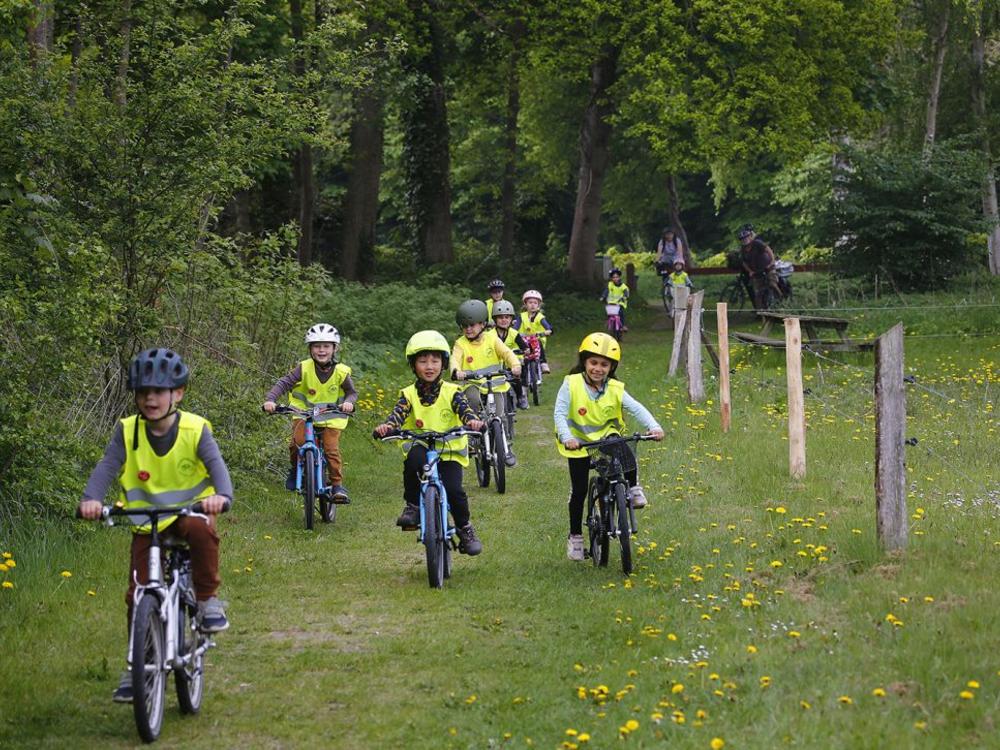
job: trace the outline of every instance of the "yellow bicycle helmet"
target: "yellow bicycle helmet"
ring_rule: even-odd
[[[405,355],[412,369],[417,354],[430,351],[440,353],[442,357],[442,370],[446,371],[449,363],[451,348],[443,335],[436,330],[423,330],[412,335],[408,341],[405,350]]]
[[[581,355],[586,354],[593,354],[605,357],[615,363],[619,363],[621,359],[621,348],[619,342],[609,335],[601,332],[594,332],[586,336],[581,343],[578,351]]]

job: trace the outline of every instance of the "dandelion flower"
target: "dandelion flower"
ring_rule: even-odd
[[[879,687],[872,690],[872,695],[876,697],[881,698],[886,696],[886,692],[883,688]]]
[[[804,700],[800,700],[799,706],[804,710],[808,710],[811,709],[811,704],[808,702]]]
[[[625,724],[626,728],[630,731],[636,731],[640,725],[638,721],[634,719],[630,719]]]
[[[578,734],[577,739],[580,744],[585,743],[589,741],[591,737],[590,737],[589,733],[585,732]]]
[[[87,590],[86,595],[91,596],[96,596],[96,592],[93,590]]]
[[[15,584],[9,581],[3,581],[2,584],[2,588],[7,589],[13,589]]]
[[[722,738],[716,737],[711,740],[710,744],[711,750],[721,750],[725,747],[725,742]]]
[[[793,630],[788,632],[788,637],[793,638],[799,638],[801,635],[801,633]]]
[[[685,688],[683,684],[677,683],[672,686],[671,690],[672,694],[679,694],[683,692]]]
[[[841,695],[838,699],[838,702],[844,705],[853,705],[853,699],[849,696],[845,695]]]
[[[752,655],[758,653],[758,648],[754,645],[748,645],[746,648],[747,653]]]
[[[465,703],[470,705],[476,702],[477,700],[477,696],[473,694],[474,695],[470,695],[465,699]]]
[[[959,697],[964,700],[970,700],[974,699],[975,695],[974,693],[968,690],[964,690],[959,693]]]
[[[766,688],[770,686],[772,682],[772,678],[766,675],[759,678],[759,683],[762,688]]]
[[[60,574],[63,578],[71,578],[72,576],[73,575],[71,571],[67,570],[63,570]]]
[[[783,567],[783,562],[779,560],[774,560],[769,564],[773,568],[778,568]]]
[[[967,687],[974,689],[976,689],[980,688],[980,684],[979,682],[974,680],[971,680],[967,682]]]
[[[578,731],[576,729],[572,728],[567,728],[564,733],[568,736],[574,737],[578,735]]]

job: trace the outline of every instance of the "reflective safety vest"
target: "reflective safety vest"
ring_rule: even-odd
[[[530,320],[530,313],[525,310],[520,313],[520,322],[518,327],[519,333],[537,335],[546,331],[545,326],[541,323],[546,319],[542,310],[537,312],[534,321]],[[539,336],[540,345],[545,349],[546,343],[546,336]]]
[[[450,382],[442,382],[437,400],[428,407],[421,402],[415,383],[401,390],[400,395],[406,399],[411,408],[400,429],[415,431],[423,430],[441,432],[462,426],[462,422],[451,406],[453,399],[460,387]],[[441,460],[455,461],[464,466],[469,465],[468,437],[463,435],[456,435],[448,438],[444,443],[437,446],[441,454]],[[407,441],[401,443],[404,454],[408,453],[414,443]]]
[[[689,276],[686,272],[682,271],[680,272],[673,272],[668,277],[671,284],[676,287],[685,286],[691,284]]]
[[[483,377],[495,375],[501,372],[505,363],[494,345],[500,342],[494,330],[485,330],[478,341],[472,342],[464,336],[458,337],[456,344],[462,354],[461,362],[453,362],[452,367],[463,370],[471,377]],[[508,391],[510,386],[505,378],[499,376],[494,379],[493,393],[500,393]],[[487,393],[486,386],[478,386],[481,393]]]
[[[609,281],[607,287],[607,304],[620,305],[623,309],[627,309],[629,288],[626,284],[615,285],[613,281]]]
[[[344,381],[351,373],[351,368],[342,364],[336,364],[332,373],[326,383],[320,382],[314,361],[310,358],[301,362],[301,380],[294,386],[289,398],[289,404],[301,409],[310,409],[316,406],[338,406],[342,403],[344,396],[342,385]],[[348,418],[340,417],[313,422],[316,426],[336,428],[342,430],[347,426]]]
[[[506,333],[502,339],[500,339],[507,347],[516,353],[516,348],[517,346],[516,339],[519,334],[518,330],[512,326],[507,329]],[[495,329],[495,332],[499,339],[499,329]]]
[[[565,376],[564,382],[569,386],[570,401],[567,420],[571,436],[581,441],[594,441],[613,434],[622,434],[625,428],[622,412],[624,384],[616,379],[608,379],[603,393],[596,399],[592,399],[582,373]],[[568,450],[559,440],[557,435],[558,450],[565,457],[584,457],[588,455],[587,449]]]
[[[146,432],[146,422],[136,415],[121,420],[125,445],[125,460],[119,475],[121,488],[120,499],[127,508],[180,505],[216,494],[206,467],[196,453],[205,426],[211,431],[211,424],[201,416],[178,410],[177,440],[165,456],[157,455],[150,444]],[[134,517],[132,522],[139,526],[138,531],[147,533],[152,529],[149,517]],[[164,529],[176,520],[177,515],[159,519],[158,530]],[[133,437],[136,433],[138,419],[138,447],[134,448]]]

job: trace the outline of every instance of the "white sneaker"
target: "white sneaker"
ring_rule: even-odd
[[[647,500],[642,489],[638,484],[629,489],[629,495],[632,507],[636,509],[640,509],[647,506]]]
[[[541,373],[544,374],[550,374],[550,369],[548,363],[544,362],[542,363],[541,364]]]
[[[570,534],[567,540],[567,558],[573,561],[584,561],[584,547],[582,534]]]

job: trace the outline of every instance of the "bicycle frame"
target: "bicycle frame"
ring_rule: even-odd
[[[508,439],[506,426],[496,410],[496,398],[506,394],[496,394],[493,389],[494,380],[506,382],[507,378],[503,372],[488,374],[481,377],[467,377],[464,382],[479,387],[482,396],[482,387],[486,386],[486,398],[482,399],[483,405],[481,417],[489,425],[495,422],[499,422],[503,431],[504,439]],[[490,431],[488,426],[483,432],[482,437],[487,453],[491,452]]]
[[[299,417],[304,423],[305,434],[303,443],[298,450],[299,459],[296,469],[296,491],[301,493],[303,486],[303,477],[306,455],[311,453],[314,458],[314,486],[317,495],[327,494],[331,488],[325,481],[325,458],[316,440],[316,427],[314,423],[317,418],[332,416],[339,418],[350,418],[351,414],[335,408],[316,406],[309,409],[301,409],[291,406],[279,406],[275,409],[274,414],[292,414]]]

